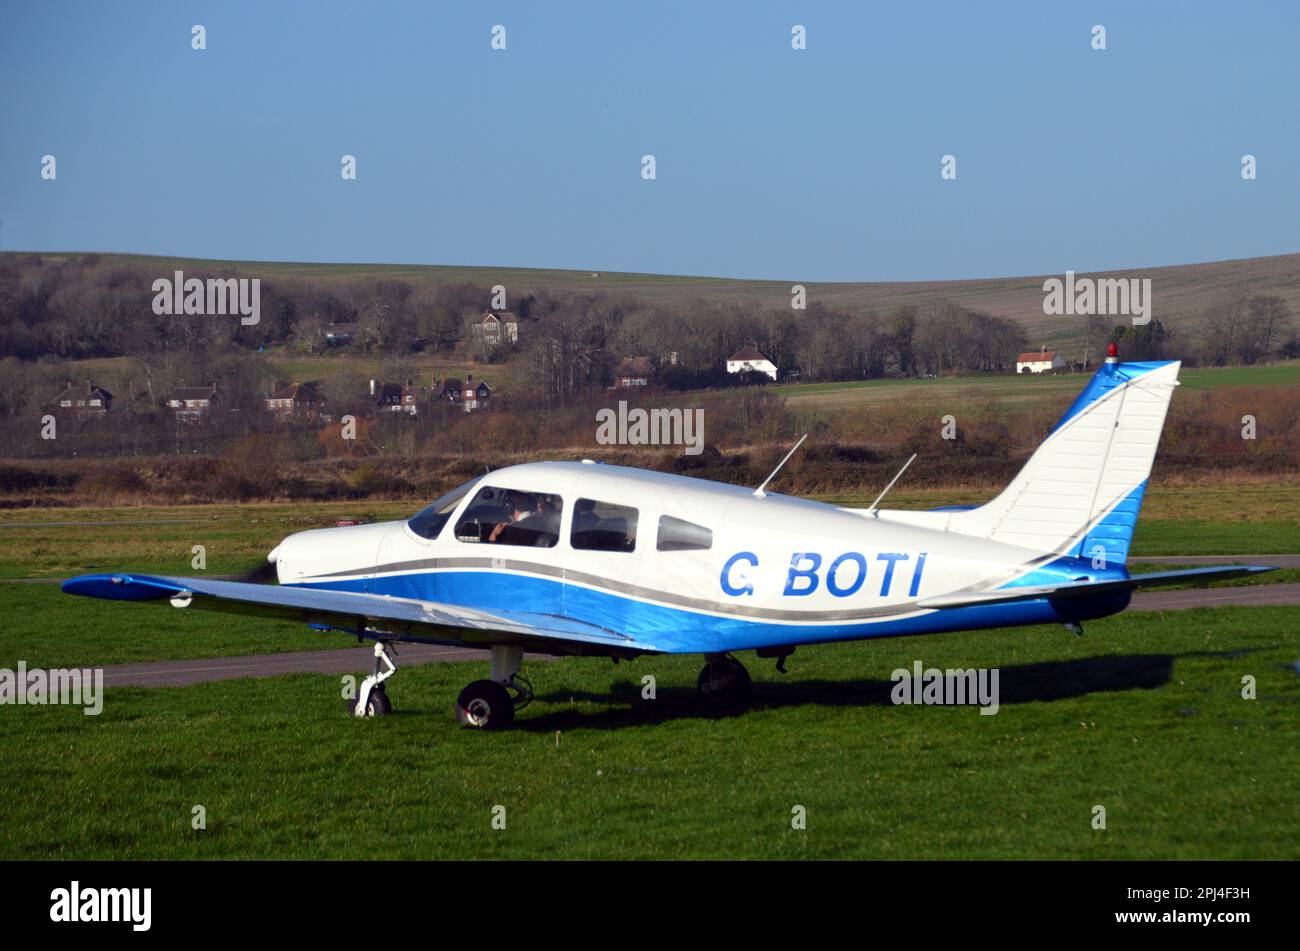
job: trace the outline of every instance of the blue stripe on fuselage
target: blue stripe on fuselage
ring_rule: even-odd
[[[519,610],[524,605],[533,613],[559,615],[631,636],[644,649],[673,653],[707,653],[764,647],[1085,620],[1116,613],[1128,605],[1128,591],[1088,598],[1081,597],[1055,602],[1041,600],[931,611],[903,618],[853,623],[797,624],[712,615],[684,608],[648,602],[616,593],[561,582],[555,579],[499,571],[455,570],[417,573],[303,585],[427,600],[489,611]]]

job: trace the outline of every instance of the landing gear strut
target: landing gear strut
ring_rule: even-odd
[[[374,652],[375,659],[374,672],[363,680],[355,698],[347,702],[348,713],[358,717],[371,717],[387,715],[392,712],[392,705],[386,695],[384,682],[396,672],[396,666],[389,654],[389,647],[384,641],[376,641]],[[382,666],[388,669],[381,670]]]
[[[745,667],[729,654],[715,654],[706,656],[706,663],[700,673],[697,685],[700,696],[718,709],[732,711],[742,709],[748,705],[752,696],[752,681]]]
[[[462,690],[457,701],[456,711],[458,722],[477,729],[500,729],[508,726],[513,722],[515,711],[526,706],[533,698],[532,685],[518,673],[522,661],[523,649],[513,645],[498,645],[491,648],[491,679],[475,681]]]

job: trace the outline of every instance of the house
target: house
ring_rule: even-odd
[[[265,400],[267,410],[282,417],[300,417],[313,418],[319,415],[326,401],[315,388],[315,384],[311,382],[301,383],[294,381]]]
[[[1016,366],[1016,373],[1042,373],[1051,371],[1065,366],[1065,362],[1056,351],[1047,351],[1044,345],[1039,352],[1024,352],[1017,357]]]
[[[110,408],[113,398],[112,394],[89,381],[75,386],[70,381],[65,384],[65,389],[57,396],[57,407],[61,410],[68,410],[80,415],[99,415],[105,413]]]
[[[769,376],[774,382],[777,378],[777,367],[757,350],[755,345],[747,345],[727,359],[727,372],[732,374],[753,371],[761,372]]]
[[[653,376],[653,369],[649,357],[639,356],[637,357],[625,357],[615,371],[615,388],[647,387]]]
[[[433,402],[442,402],[461,407],[467,412],[477,409],[485,408],[491,396],[491,387],[483,380],[475,381],[471,373],[464,382],[455,378],[450,378],[440,381],[435,381],[432,396]]]
[[[358,335],[358,326],[354,323],[330,324],[324,331],[327,344],[331,346],[342,346],[351,342],[354,336]]]
[[[487,311],[470,328],[475,341],[489,347],[493,347],[504,344],[515,344],[518,340],[518,319],[512,311]]]
[[[215,383],[208,386],[192,387],[183,387],[173,390],[166,400],[167,407],[172,409],[177,419],[184,421],[197,421],[207,416],[217,398],[217,388]]]
[[[370,380],[370,394],[375,404],[377,411],[402,412],[413,416],[418,414],[419,405],[428,392],[422,387],[416,386],[409,380],[403,385],[392,383],[379,384],[374,380]]]

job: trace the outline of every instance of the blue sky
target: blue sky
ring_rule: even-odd
[[[820,281],[969,278],[1185,263],[1300,251],[1300,3],[1051,2],[1021,3],[601,3],[33,2],[4,1],[0,16],[0,249],[124,251],[239,259],[533,266]],[[1258,159],[1258,181],[1242,182],[1239,163],[1246,152]],[[41,156],[56,155],[58,180],[41,181]],[[342,155],[357,156],[357,181],[341,180]],[[793,24],[807,26],[808,49],[790,49]],[[641,155],[656,156],[657,180],[641,180]],[[490,49],[492,25],[506,26],[507,50]],[[207,28],[207,50],[190,49],[190,28]],[[939,177],[944,154],[957,157],[957,180]],[[1107,29],[1106,51],[1089,46],[1094,23]]]

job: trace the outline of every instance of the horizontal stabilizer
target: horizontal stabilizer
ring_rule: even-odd
[[[1122,579],[1066,582],[1061,584],[1012,587],[980,592],[961,592],[922,599],[917,606],[924,609],[942,609],[1043,599],[1052,599],[1085,596],[1119,590],[1213,581],[1274,570],[1273,566],[1210,566],[1181,570],[1149,573]]]

